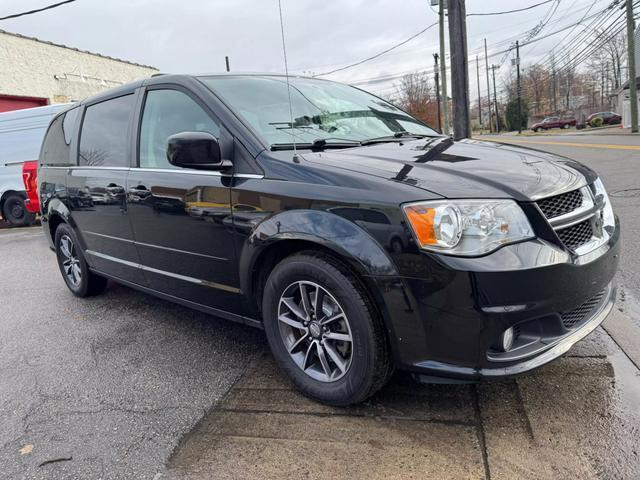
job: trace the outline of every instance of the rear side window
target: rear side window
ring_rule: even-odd
[[[129,166],[128,149],[128,130],[131,113],[134,105],[134,96],[131,94],[109,100],[87,107],[84,117],[80,136],[79,165],[86,166]]]
[[[40,155],[40,164],[48,166],[69,166],[73,164],[70,156],[70,149],[68,144],[65,140],[65,136],[63,130],[63,126],[65,122],[65,115],[60,115],[53,120],[44,139]]]

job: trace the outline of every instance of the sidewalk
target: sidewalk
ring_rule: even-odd
[[[563,358],[530,374],[514,379],[476,385],[419,385],[406,375],[397,374],[390,385],[365,404],[345,409],[323,406],[299,395],[279,373],[269,354],[265,353],[254,363],[217,408],[201,421],[175,452],[162,479],[333,479],[467,479],[637,478],[640,474],[640,438],[637,434],[640,418],[639,370],[605,331],[598,329]],[[629,320],[615,312],[615,321],[605,327],[617,332],[618,323],[623,325]]]
[[[507,137],[512,136],[526,136],[537,137],[550,136],[603,135],[640,135],[632,133],[630,128],[623,128],[619,125],[607,126],[595,128],[587,128],[582,130],[570,129],[554,129],[536,133],[530,130],[525,130],[519,135],[517,131],[511,132],[491,133],[487,131],[483,131],[482,133],[474,132],[474,136],[503,136]]]

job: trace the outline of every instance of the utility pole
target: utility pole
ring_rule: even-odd
[[[469,90],[469,78],[467,54],[466,13],[465,0],[448,0],[449,32],[450,41],[452,92],[454,114],[453,115],[454,138],[458,140],[471,137],[471,128],[469,108],[470,103]]]
[[[442,133],[441,104],[440,87],[439,82],[438,61],[439,55],[436,53],[433,54],[435,64],[434,71],[437,102],[437,106],[438,128],[439,132]]]
[[[628,57],[629,83],[631,110],[631,131],[634,133],[638,132],[638,103],[636,77],[635,50],[635,23],[632,0],[626,0],[627,26]]]
[[[601,106],[604,105],[605,82],[605,68],[603,65],[601,75],[601,90],[600,88],[601,94],[601,100],[600,104]]]
[[[226,72],[230,72],[229,56],[225,56],[226,70]]]
[[[553,104],[553,110],[554,116],[557,112],[557,102],[556,81],[555,59],[555,58],[553,54],[551,55],[552,71],[552,82]]]
[[[444,22],[445,20],[445,2],[448,0],[439,0],[439,30],[440,52],[441,81],[442,87],[442,95],[441,93],[442,103],[443,120],[444,128],[443,133],[448,135],[450,130],[449,127],[448,102],[447,81],[446,69],[445,48]]]
[[[489,72],[489,68],[487,50],[487,42],[485,37],[484,41],[485,59],[486,78],[487,82],[488,107],[489,105],[489,120],[490,132],[494,131],[493,127],[493,123],[491,107],[491,90]]]
[[[518,133],[521,134],[522,132],[522,109],[521,90],[520,67],[519,42],[520,41],[516,41],[516,56],[517,78],[517,90],[518,112]]]
[[[500,125],[499,114],[497,98],[497,92],[496,85],[495,72],[496,68],[500,68],[496,64],[491,66],[493,78],[494,100],[494,107],[496,115],[496,127],[497,133],[500,133]]]
[[[482,131],[482,100],[480,86],[480,79],[479,62],[479,58],[476,54],[476,63],[477,77],[478,99],[478,115],[479,123],[481,131]]]

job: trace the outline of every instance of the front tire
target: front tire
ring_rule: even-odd
[[[23,197],[17,194],[9,194],[5,200],[3,206],[3,217],[9,222],[11,226],[18,227],[31,225],[35,220],[35,214],[28,212],[25,205],[25,201]]]
[[[271,350],[278,364],[303,394],[323,403],[339,406],[344,406],[364,401],[382,387],[389,377],[392,370],[384,328],[378,314],[369,297],[357,280],[338,262],[330,257],[311,252],[304,252],[285,259],[274,268],[266,283],[263,299],[264,326]]]
[[[75,234],[69,225],[62,223],[57,228],[55,234],[55,249],[58,262],[59,268],[67,286],[72,293],[79,297],[86,297],[96,295],[104,291],[107,284],[107,279],[95,274],[90,271],[79,243]]]

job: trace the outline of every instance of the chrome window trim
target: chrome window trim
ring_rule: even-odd
[[[43,165],[42,168],[63,169],[68,171],[81,170],[128,171],[162,173],[173,173],[210,176],[242,178],[251,179],[263,179],[264,175],[260,174],[238,173],[223,173],[218,171],[204,170],[174,169],[163,169],[151,168],[129,167],[101,166],[51,166]]]

